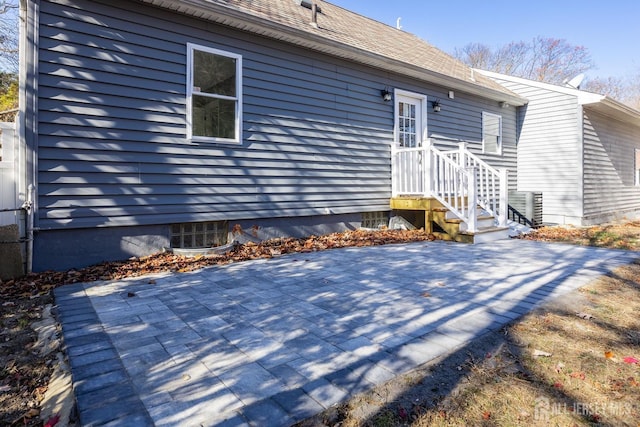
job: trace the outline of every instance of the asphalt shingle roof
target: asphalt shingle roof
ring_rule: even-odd
[[[521,98],[488,77],[474,71],[468,66],[413,34],[364,16],[323,0],[314,0],[320,11],[317,15],[317,25],[312,24],[312,12],[309,7],[303,7],[301,3],[311,4],[312,0],[225,0],[142,0],[142,1],[177,10],[193,7],[199,10],[197,15],[205,17],[207,6],[214,12],[206,18],[227,24],[231,22],[216,14],[221,11],[230,13],[237,19],[243,16],[250,17],[279,27],[284,31],[291,30],[298,36],[307,34],[311,40],[308,47],[322,39],[330,43],[342,45],[345,50],[351,50],[362,55],[368,55],[387,60],[395,65],[402,64],[412,68],[414,78],[416,74],[415,69],[424,70],[424,79],[428,81],[434,73],[449,78],[453,78],[465,84],[504,94],[512,98]],[[274,33],[263,33],[274,38]],[[249,27],[243,29],[252,31]],[[287,39],[283,33],[282,38]]]

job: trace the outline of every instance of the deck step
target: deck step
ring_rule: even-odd
[[[457,217],[451,217],[450,211],[444,208],[431,209],[433,214],[432,220],[442,229],[442,232],[438,233],[439,237],[446,240],[452,240],[464,243],[480,243],[509,238],[509,231],[508,227],[499,227],[495,226],[495,218],[479,208],[478,211],[477,224],[478,230],[474,232],[470,232],[466,230],[467,224]]]
[[[464,231],[460,232],[461,235],[465,235],[472,236],[473,242],[471,242],[475,244],[507,239],[509,238],[509,227],[502,227],[492,226],[494,227],[484,228],[472,233]]]

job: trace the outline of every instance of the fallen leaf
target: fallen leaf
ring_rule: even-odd
[[[403,420],[408,418],[408,414],[404,407],[400,407],[398,410],[398,414],[401,419],[403,419]]]
[[[563,383],[559,381],[553,384],[554,388],[560,389],[563,388]]]
[[[532,352],[533,357],[551,357],[552,355],[552,353],[551,353],[536,349],[534,349],[533,354]]]
[[[49,419],[44,425],[43,427],[53,427],[59,422],[60,418],[60,414],[56,414],[56,415],[50,418]]]
[[[148,284],[156,284],[156,281],[152,279],[148,281]]]
[[[582,380],[583,380],[586,378],[586,374],[585,373],[580,371],[581,372],[573,372],[569,375],[573,378],[578,378]]]
[[[605,351],[604,354],[605,358],[608,359],[612,359],[615,355],[612,351]]]
[[[565,364],[561,362],[558,362],[555,367],[555,369],[557,373],[561,373],[563,368],[565,367]]]
[[[431,295],[429,292],[424,292],[422,295],[422,297],[428,298],[432,296]]]
[[[594,319],[594,316],[590,314],[581,312],[579,312],[575,315],[581,318],[586,320],[590,320]]]
[[[32,418],[36,417],[40,414],[40,410],[35,408],[31,408],[24,416],[27,418]]]
[[[624,362],[630,364],[638,364],[640,361],[634,357],[628,356],[623,359]]]
[[[482,415],[482,418],[485,420],[489,420],[491,417],[491,412],[487,411],[484,411]]]
[[[130,297],[134,297],[137,295],[133,292],[128,292],[127,295],[127,297],[132,298]]]

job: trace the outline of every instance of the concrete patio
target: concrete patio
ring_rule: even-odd
[[[441,241],[303,253],[208,268],[194,272],[160,274],[116,281],[68,285],[56,289],[55,298],[71,368],[81,425],[164,426],[190,425],[257,426],[286,426],[316,414],[326,408],[462,346],[486,332],[500,328],[541,303],[560,296],[638,257],[637,253],[519,240],[505,240],[486,244],[466,245]]]

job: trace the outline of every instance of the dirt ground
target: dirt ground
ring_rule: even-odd
[[[308,252],[348,246],[366,246],[426,240],[434,240],[433,236],[420,231],[361,230],[302,239],[278,239],[257,244],[249,243],[220,256],[186,258],[167,253],[62,272],[47,272],[0,283],[0,367],[0,425],[15,426],[43,426],[39,416],[43,397],[56,360],[54,355],[42,356],[34,349],[38,335],[31,326],[41,318],[44,306],[52,302],[51,290],[69,283],[114,279],[163,271],[185,272],[211,265],[260,258],[267,258],[293,252]],[[507,393],[522,382],[529,388],[530,375],[529,368],[523,369],[523,348],[530,350],[514,332],[514,327],[489,335],[448,357],[425,366],[409,375],[400,377],[378,389],[306,421],[301,426],[321,426],[472,425],[538,425],[534,417],[536,408],[530,405],[515,415],[510,411],[492,407],[487,402],[505,400],[501,393]],[[584,229],[542,229],[525,238],[637,250],[640,240],[640,222]],[[640,380],[639,371],[629,375],[623,374],[605,385],[617,389],[617,393],[639,398],[635,380]],[[573,412],[570,424],[558,423],[552,425],[589,425],[626,425],[605,423],[600,419],[577,416]],[[640,351],[637,347],[625,347],[625,351],[640,359]],[[561,401],[562,396],[539,394],[549,402]],[[462,407],[470,408],[474,416],[455,413]],[[639,365],[621,362],[620,367],[637,369]],[[44,422],[47,427],[55,426],[55,418]],[[501,411],[510,417],[506,421],[499,416]],[[552,391],[559,391],[551,384],[544,385]],[[556,316],[572,317],[567,311]],[[521,399],[532,397],[521,391]],[[481,390],[483,399],[474,398]],[[538,320],[534,332],[539,335]],[[546,361],[554,357],[541,357]],[[534,388],[529,394],[539,392]]]
[[[1,328],[0,333],[0,365],[3,369],[0,373],[0,425],[13,426],[42,426],[42,422],[39,417],[40,411],[40,405],[50,379],[52,368],[55,358],[53,354],[46,356],[41,356],[34,347],[38,334],[32,329],[31,325],[40,319],[44,305],[51,303],[52,299],[48,293],[42,294],[28,290],[24,293],[20,292],[12,292],[13,289],[3,287],[0,293],[1,300],[0,309]]]

